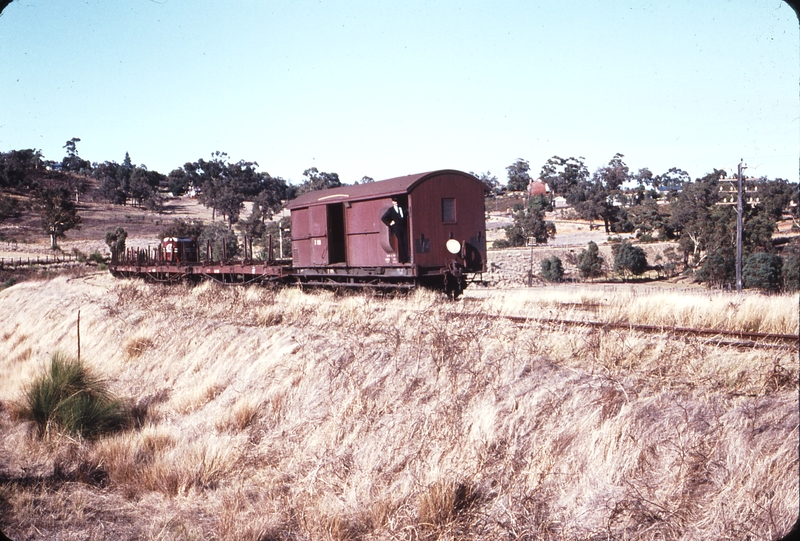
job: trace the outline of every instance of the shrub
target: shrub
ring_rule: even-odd
[[[638,240],[643,243],[651,243],[656,242],[656,240],[652,235],[652,234],[648,232],[649,233],[644,233],[640,236]]]
[[[617,246],[615,246],[615,257],[613,267],[614,271],[626,277],[628,273],[635,275],[640,275],[644,273],[648,265],[645,253],[640,247],[634,246],[627,241],[623,241]]]
[[[553,209],[552,201],[551,203],[546,196],[539,194],[531,197],[528,203],[528,207],[529,211],[542,211],[551,212]]]
[[[24,391],[23,401],[19,409],[21,418],[35,422],[40,436],[47,436],[52,428],[89,439],[124,428],[128,419],[125,407],[107,391],[105,383],[94,375],[79,361],[57,352],[52,355],[49,370],[31,383]]]
[[[81,263],[85,263],[87,259],[87,257],[85,253],[76,248],[72,248],[72,254],[76,259],[77,261]]]
[[[96,250],[90,254],[88,258],[88,261],[98,263],[104,263],[105,259],[103,255],[97,250]]]
[[[124,257],[126,245],[127,233],[122,227],[118,227],[112,232],[110,231],[106,233],[105,240],[111,251],[111,257],[112,261],[116,261],[120,259],[120,255]],[[98,261],[99,263],[103,261]]]
[[[541,274],[544,279],[551,282],[559,282],[563,279],[564,271],[563,266],[561,261],[558,257],[555,256],[545,259],[541,261]]]
[[[577,265],[581,277],[585,279],[602,276],[603,272],[603,257],[599,255],[599,249],[596,243],[590,241],[587,246],[587,249],[583,250],[579,256]]]
[[[635,230],[635,226],[633,222],[626,218],[612,225],[612,231],[616,232],[629,233],[633,232]]]

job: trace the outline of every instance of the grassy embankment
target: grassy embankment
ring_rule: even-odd
[[[152,286],[97,277],[19,284],[0,293],[0,427],[0,528],[14,539],[122,538],[127,539],[579,539],[775,539],[788,532],[798,512],[798,352],[717,347],[712,340],[573,328],[542,327],[533,321],[523,328],[485,316],[451,318],[452,312],[588,317],[643,323],[797,333],[797,297],[671,295],[603,297],[602,292],[505,292],[488,299],[446,303],[428,292],[397,299],[250,288]],[[91,441],[53,434],[44,439],[13,413],[25,387],[46,367],[53,351],[75,351],[75,314],[81,309],[82,358],[135,413],[133,428]]]

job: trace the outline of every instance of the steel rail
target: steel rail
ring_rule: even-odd
[[[520,325],[531,323],[537,323],[551,325],[578,326],[608,330],[614,329],[674,335],[680,335],[720,337],[719,345],[729,345],[739,347],[797,349],[800,345],[800,336],[793,334],[767,333],[686,327],[651,325],[643,324],[550,318],[543,318],[528,316],[470,313],[452,313],[458,317],[492,317],[506,319]],[[737,339],[740,341],[721,341],[724,339]]]

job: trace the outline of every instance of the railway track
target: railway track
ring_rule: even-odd
[[[671,336],[707,337],[708,341],[720,346],[727,346],[745,348],[798,350],[800,346],[800,337],[795,334],[762,333],[686,327],[678,327],[625,323],[617,323],[596,321],[507,315],[492,315],[476,313],[452,314],[458,317],[490,317],[506,319],[520,326],[524,326],[533,323],[541,325],[573,327],[585,327],[606,330],[622,330]]]

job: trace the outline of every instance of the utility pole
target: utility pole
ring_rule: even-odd
[[[741,294],[742,290],[742,248],[743,226],[743,212],[742,189],[742,180],[743,176],[742,172],[746,167],[742,159],[738,165],[738,182],[737,205],[737,230],[736,253],[736,281],[737,293]]]
[[[732,196],[729,200],[728,195],[732,195],[734,181],[737,185],[736,192],[737,218],[736,259],[736,283],[737,293],[741,293],[743,284],[742,277],[743,231],[743,211],[744,195],[749,195],[748,205],[756,205],[760,204],[760,198],[756,197],[757,191],[757,186],[751,190],[742,185],[744,181],[755,181],[755,178],[743,178],[743,171],[747,166],[742,159],[738,165],[738,173],[736,179],[730,178],[720,178],[720,196],[722,199],[716,205],[730,205],[734,204]]]

